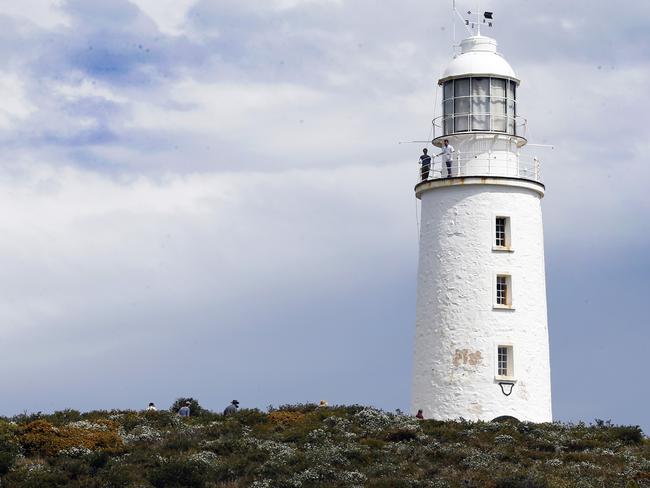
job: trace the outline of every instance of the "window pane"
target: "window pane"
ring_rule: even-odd
[[[508,98],[512,99],[516,99],[516,83],[513,81],[509,81],[508,86],[508,95],[507,93]]]
[[[448,81],[444,83],[443,94],[443,99],[449,99],[453,98],[453,88],[454,84],[453,79],[452,81]]]
[[[456,98],[455,101],[455,114],[468,114],[470,111],[470,98],[468,97],[464,97],[460,98]]]
[[[490,117],[487,115],[479,115],[477,116],[472,116],[472,131],[490,131]]]
[[[508,98],[507,105],[507,132],[511,134],[516,134],[515,128],[516,108],[516,102]]]
[[[453,98],[443,102],[443,135],[451,134],[453,131],[453,109],[454,103]]]
[[[469,78],[459,79],[455,80],[454,85],[454,94],[456,97],[461,96],[469,96],[469,91],[470,85]]]
[[[443,103],[443,115],[445,116],[452,115],[453,113],[453,102],[454,104],[453,98],[452,100],[448,100],[444,102]]]
[[[478,130],[485,131],[490,130],[489,123],[490,104],[488,96],[474,96],[472,99],[472,120],[472,130]]]
[[[495,78],[491,78],[491,97],[506,97],[506,86],[507,80]]]
[[[496,246],[505,247],[506,243],[505,234],[505,229],[506,225],[505,218],[500,217],[496,219],[496,223],[495,227],[496,233]]]
[[[455,132],[468,131],[469,127],[469,116],[465,115],[456,115],[455,118]]]
[[[453,116],[450,116],[443,119],[443,134],[446,135],[453,133]]]
[[[506,131],[506,100],[498,98],[491,98],[491,110],[493,123],[492,130],[499,131]]]
[[[489,92],[490,84],[489,86],[490,78],[472,78],[472,95],[477,96],[488,96]]]

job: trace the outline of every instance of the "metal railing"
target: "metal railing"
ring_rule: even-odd
[[[454,114],[442,115],[434,118],[432,122],[434,129],[434,138],[455,134],[462,134],[474,132],[494,132],[512,135],[525,138],[527,134],[527,119],[521,116],[502,115],[487,113],[469,113],[465,114]]]
[[[519,178],[542,183],[541,170],[541,161],[535,157],[528,157],[506,151],[475,153],[464,153],[457,151],[452,154],[452,160],[448,163],[441,160],[441,156],[434,156],[429,167],[421,166],[418,176],[418,182],[446,178],[474,176],[488,176]]]

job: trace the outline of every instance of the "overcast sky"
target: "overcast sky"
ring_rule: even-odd
[[[397,145],[397,141],[428,138],[438,79],[452,55],[450,1],[376,0],[24,0],[0,5],[0,246],[1,414],[62,409],[143,408],[150,400],[165,408],[178,396],[194,396],[206,407],[219,410],[235,397],[246,408],[297,402],[363,403],[388,409],[409,408],[415,308],[417,233],[413,188],[421,146]],[[542,161],[547,193],[543,199],[554,415],[559,420],[609,419],[650,429],[648,374],[650,263],[649,129],[650,43],[650,1],[630,0],[619,11],[606,1],[484,0],[483,5],[496,13],[492,34],[521,79],[519,112],[529,119],[530,142],[555,144],[556,150],[530,148]],[[474,7],[458,0],[461,11]]]

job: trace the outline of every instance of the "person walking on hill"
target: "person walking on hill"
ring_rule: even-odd
[[[178,415],[182,417],[189,417],[190,415],[190,407],[191,403],[188,401],[186,401],[184,406],[181,407],[178,412]]]
[[[150,412],[154,411],[153,412],[157,411],[157,409],[154,403],[152,402],[150,402],[146,410],[146,411]]]
[[[227,416],[234,415],[239,407],[239,403],[237,400],[233,400],[230,405],[227,406],[224,410],[224,415]]]

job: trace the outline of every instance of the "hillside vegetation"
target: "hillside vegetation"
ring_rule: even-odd
[[[382,487],[579,488],[650,487],[650,444],[638,427],[615,426],[601,421],[588,425],[424,421],[363,406],[343,406],[319,408],[315,405],[285,406],[265,412],[245,409],[230,417],[204,410],[194,402],[192,418],[181,418],[172,412],[98,411],[84,413],[68,410],[48,415],[35,414],[0,419],[0,487],[151,487],[160,488],[189,487]]]

